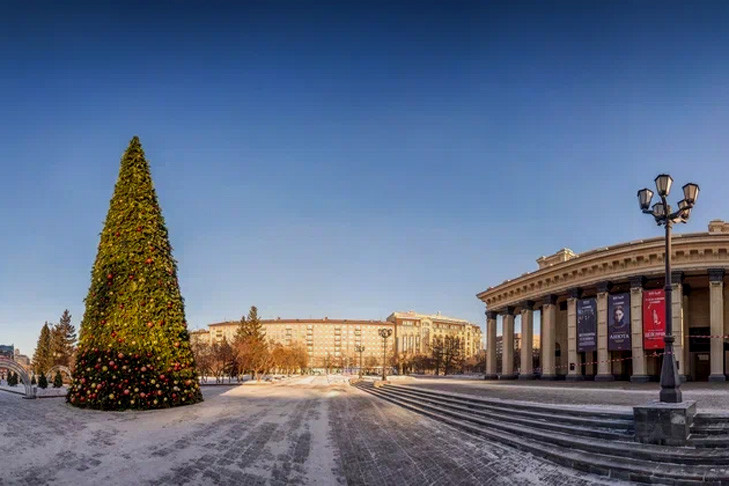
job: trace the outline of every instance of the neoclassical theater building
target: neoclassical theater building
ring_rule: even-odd
[[[479,293],[478,297],[487,306],[487,379],[535,378],[579,380],[583,379],[647,381],[658,378],[663,357],[663,337],[665,330],[664,237],[659,237],[625,243],[576,254],[567,249],[537,260],[539,268]],[[725,381],[728,364],[729,292],[725,282],[729,276],[729,223],[717,220],[709,222],[707,233],[674,234],[672,241],[672,327],[675,338],[675,351],[679,372],[684,379],[699,381]],[[535,326],[539,326],[541,345],[538,369],[532,363]],[[514,319],[522,321],[520,356],[514,356]],[[497,363],[497,321],[502,329],[503,350]]]

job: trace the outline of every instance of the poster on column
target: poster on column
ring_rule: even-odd
[[[597,347],[597,308],[595,298],[589,299],[581,299],[577,301],[577,352],[588,352],[595,351]]]
[[[615,294],[609,296],[608,305],[608,351],[631,351],[631,343],[630,295],[627,293]]]
[[[664,348],[664,339],[666,322],[665,321],[665,293],[663,289],[658,289],[654,290],[647,290],[643,292],[643,316],[644,350],[656,350]]]

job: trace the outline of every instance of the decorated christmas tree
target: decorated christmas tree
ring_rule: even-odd
[[[151,178],[150,170],[138,138],[134,136],[122,158],[119,175],[101,236],[80,331],[76,363],[67,401],[75,406],[109,410],[165,408],[195,403],[202,400],[185,318],[183,301],[178,284],[176,264]]]

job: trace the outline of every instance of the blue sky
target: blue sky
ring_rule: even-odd
[[[191,328],[238,317],[255,303],[264,317],[330,317],[380,319],[397,310],[438,311],[484,324],[484,308],[475,293],[537,267],[534,259],[567,246],[577,252],[661,233],[638,209],[634,193],[666,170],[681,184],[693,179],[703,190],[686,231],[704,231],[709,220],[729,217],[726,183],[729,115],[729,4],[652,2],[169,2],[108,5],[7,3],[0,7],[0,144],[2,148],[0,272],[0,342],[13,343],[30,354],[43,321],[56,321],[66,307],[79,326],[97,244],[123,151],[132,135],[139,135],[148,157],[180,269],[180,280]]]

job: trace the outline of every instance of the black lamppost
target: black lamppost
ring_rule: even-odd
[[[657,224],[665,227],[665,306],[666,330],[664,338],[665,346],[660,382],[661,384],[660,401],[667,403],[679,403],[683,400],[680,388],[680,380],[673,348],[674,338],[672,331],[672,302],[671,267],[671,229],[674,223],[686,223],[699,193],[699,186],[693,183],[689,183],[683,186],[684,199],[678,202],[678,208],[675,212],[671,212],[671,208],[666,199],[669,194],[673,180],[670,175],[660,174],[655,180],[657,190],[660,200],[649,209],[653,194],[651,190],[646,188],[639,190],[637,194],[642,212],[653,216]]]
[[[389,328],[381,328],[379,331],[380,336],[383,338],[383,363],[382,380],[385,381],[386,379],[386,372],[385,368],[386,364],[386,346],[387,338],[391,336],[393,332],[393,330]]]
[[[363,352],[365,351],[365,347],[360,345],[356,345],[355,347],[355,351],[360,354],[360,361],[359,359],[360,364],[359,369],[359,377],[362,378],[362,365],[363,367],[362,358]]]

